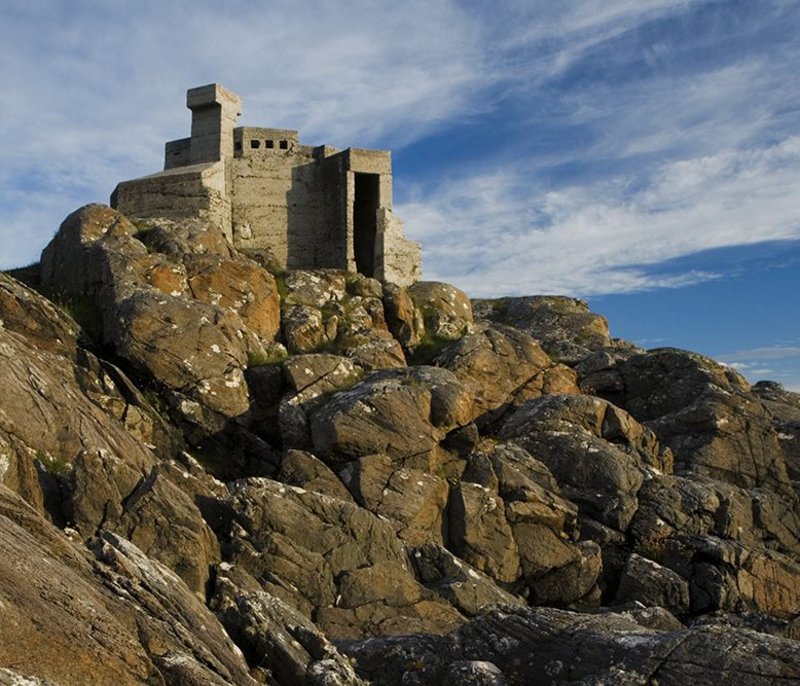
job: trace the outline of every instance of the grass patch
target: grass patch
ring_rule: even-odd
[[[416,366],[430,364],[441,351],[454,341],[440,337],[430,333],[426,333],[420,341],[420,343],[411,350],[408,356],[408,364]]]
[[[280,349],[274,350],[261,350],[253,352],[249,352],[247,356],[247,367],[250,368],[274,365],[282,362],[288,357],[288,353]]]
[[[168,404],[155,388],[145,388],[142,392],[144,397],[153,410],[159,414],[163,418],[169,421],[169,408]]]
[[[71,318],[95,341],[101,341],[103,336],[103,318],[101,309],[91,297],[83,295],[68,295],[61,293],[53,295],[50,299],[63,312]]]
[[[36,451],[36,458],[48,473],[64,476],[68,475],[72,470],[73,464],[62,456],[52,456],[42,451]]]

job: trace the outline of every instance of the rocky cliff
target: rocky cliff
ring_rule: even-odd
[[[543,296],[472,301],[454,286],[427,281],[404,288],[333,270],[271,273],[262,254],[236,252],[217,231],[199,222],[132,221],[106,207],[93,204],[68,216],[36,267],[0,279],[0,684],[645,684],[800,684],[800,396],[766,382],[751,387],[739,374],[700,355],[676,349],[643,350],[609,336],[607,322],[576,299]]]

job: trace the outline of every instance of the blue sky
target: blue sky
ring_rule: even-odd
[[[800,2],[793,0],[502,0],[493,3],[437,0],[373,1],[137,0],[0,0],[0,150],[0,269],[34,261],[67,213],[88,201],[106,201],[116,182],[160,170],[164,141],[188,135],[189,113],[183,106],[186,88],[216,81],[240,94],[245,104],[241,123],[299,129],[304,143],[393,149],[396,211],[405,221],[407,235],[423,243],[425,278],[453,282],[475,297],[559,292],[583,297],[610,319],[613,334],[649,347],[670,345],[697,350],[736,366],[752,380],[770,377],[800,391],[800,198]]]

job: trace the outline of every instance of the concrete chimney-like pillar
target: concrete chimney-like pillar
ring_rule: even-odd
[[[190,164],[220,161],[233,155],[233,131],[241,111],[241,102],[240,97],[217,84],[211,84],[190,89],[187,92],[187,106],[192,112],[190,155]]]

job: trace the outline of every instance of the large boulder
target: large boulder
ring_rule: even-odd
[[[770,491],[749,492],[726,482],[700,477],[663,476],[648,480],[639,493],[640,506],[629,529],[638,553],[675,572],[689,583],[691,612],[704,612],[720,609],[733,610],[747,607],[768,614],[786,617],[800,611],[800,600],[796,592],[800,578],[798,559],[798,516],[795,510]]]
[[[280,599],[263,591],[247,573],[226,564],[219,566],[214,595],[210,604],[229,634],[242,649],[250,664],[259,666],[265,670],[268,682],[282,685],[305,684],[312,686],[360,686],[363,682],[356,675],[350,663],[308,618]]]
[[[632,357],[623,363],[620,370],[625,383],[625,407],[638,420],[646,423],[674,453],[678,470],[703,474],[744,487],[765,486],[787,494],[791,491],[784,456],[778,436],[772,425],[772,417],[761,401],[749,391],[749,383],[735,371],[698,354],[672,349],[658,349]]]
[[[334,394],[310,419],[311,435],[315,453],[332,463],[343,463],[369,454],[384,453],[395,459],[403,461],[413,458],[417,464],[430,464],[441,440],[452,430],[470,423],[473,415],[472,399],[458,379],[449,371],[432,367],[414,367],[373,372],[349,389]]]
[[[383,299],[388,327],[394,336],[407,351],[414,351],[415,356],[430,359],[446,342],[457,340],[472,330],[473,319],[471,304],[466,294],[452,285],[439,282],[428,282],[420,281],[406,288],[389,285],[384,290]]]
[[[246,260],[225,258],[214,255],[192,255],[185,258],[188,290],[193,298],[204,303],[215,305],[238,314],[245,325],[266,342],[273,341],[280,328],[280,297],[275,279],[271,274],[254,263]]]
[[[501,583],[510,584],[517,580],[520,574],[520,560],[519,549],[511,528],[506,518],[504,504],[501,498],[484,486],[467,482],[461,482],[452,489],[448,506],[450,542],[451,547],[457,555],[479,570]]]
[[[75,544],[4,487],[0,485],[0,585],[3,589],[0,607],[0,662],[12,666],[24,683],[193,684],[234,684],[245,686],[255,684],[242,657],[212,613],[171,571],[144,556],[133,544],[104,531],[92,546],[93,554]]]
[[[772,425],[777,434],[778,440],[785,457],[788,476],[794,483],[800,482],[800,393],[789,391],[776,382],[760,381],[751,388],[752,392],[760,399],[772,415]]]
[[[473,301],[475,319],[491,323],[511,326],[530,335],[539,341],[543,348],[554,360],[573,366],[596,350],[613,349],[623,344],[610,338],[607,319],[590,311],[585,301],[563,296],[526,296]]]
[[[448,347],[435,358],[435,364],[453,372],[475,399],[475,415],[483,424],[494,419],[509,407],[546,393],[578,393],[573,371],[562,365],[555,365],[534,339],[524,333],[508,327],[496,326],[466,335]]]
[[[75,361],[78,341],[81,335],[80,327],[61,309],[40,295],[9,276],[0,272],[0,325],[7,330],[21,335],[33,346],[39,349],[59,354]]]
[[[84,538],[92,538],[100,529],[107,529],[125,537],[151,558],[157,560],[177,573],[191,590],[204,600],[211,566],[219,561],[219,546],[214,535],[191,498],[164,476],[161,469],[157,467],[144,477],[107,451],[82,451],[70,476],[71,516]]]
[[[280,434],[284,447],[306,448],[311,444],[308,418],[309,414],[324,403],[325,397],[335,391],[353,385],[362,375],[361,370],[356,368],[348,358],[330,354],[302,354],[293,356],[282,363],[284,378],[288,391],[280,401],[278,410]]]
[[[575,504],[560,496],[560,489],[548,468],[515,443],[500,443],[480,454],[488,461],[497,483],[498,492],[505,502],[505,515],[518,546],[522,575],[528,590],[528,597],[532,602],[566,604],[581,600],[593,589],[602,567],[599,545],[587,541],[579,542],[578,509]]]
[[[25,338],[0,326],[0,382],[7,393],[0,414],[0,443],[4,448],[0,462],[0,479],[25,497],[40,510],[46,508],[57,522],[62,516],[58,482],[68,474],[82,450],[104,450],[116,456],[140,474],[153,466],[155,458],[152,452],[104,409],[102,399],[110,396],[113,391],[107,387],[107,395],[89,396],[79,382],[88,378],[87,371],[61,355],[32,347]],[[47,502],[49,494],[55,498]]]
[[[171,409],[206,436],[217,435],[225,428],[225,419],[246,414],[250,404],[242,373],[250,358],[264,355],[278,329],[278,291],[275,279],[255,263],[233,250],[216,228],[190,222],[183,226],[153,220],[137,228],[115,210],[92,204],[70,214],[42,255],[42,284],[45,289],[81,306],[80,323],[91,322],[94,335],[171,393]]]
[[[424,585],[443,597],[462,613],[468,616],[475,616],[498,605],[525,605],[521,598],[504,590],[489,577],[441,546],[434,543],[427,543],[410,550],[412,563],[418,578]]]
[[[175,391],[182,400],[175,404],[185,416],[195,419],[198,424],[204,421],[220,429],[225,417],[234,417],[246,413],[249,407],[249,399],[243,371],[247,361],[247,350],[241,339],[242,323],[237,316],[213,306],[143,291],[128,298],[119,305],[114,335],[118,352],[138,367],[149,372],[156,380]]]
[[[232,484],[231,510],[232,524],[222,552],[227,561],[243,569],[259,582],[264,590],[280,598],[307,616],[314,616],[319,627],[330,637],[351,637],[390,633],[427,632],[443,633],[462,621],[461,615],[437,595],[417,582],[408,564],[405,549],[392,523],[350,502],[264,479],[248,479]]]
[[[374,513],[396,523],[397,534],[407,545],[420,545],[428,541],[442,543],[446,523],[444,512],[448,499],[448,485],[445,479],[417,469],[400,467],[387,455],[376,454],[366,456],[348,464],[340,472],[341,478],[359,504]]]
[[[621,576],[617,596],[621,601],[636,601],[648,607],[663,607],[676,614],[685,614],[689,609],[689,584],[685,579],[672,570],[653,561],[633,553],[629,558]]]
[[[551,470],[567,497],[580,505],[585,514],[615,529],[626,530],[638,506],[637,493],[648,474],[668,471],[671,467],[671,457],[668,451],[662,450],[654,434],[634,420],[630,415],[601,399],[574,395],[553,395],[531,400],[521,406],[505,423],[500,435],[502,439],[516,441]]]

